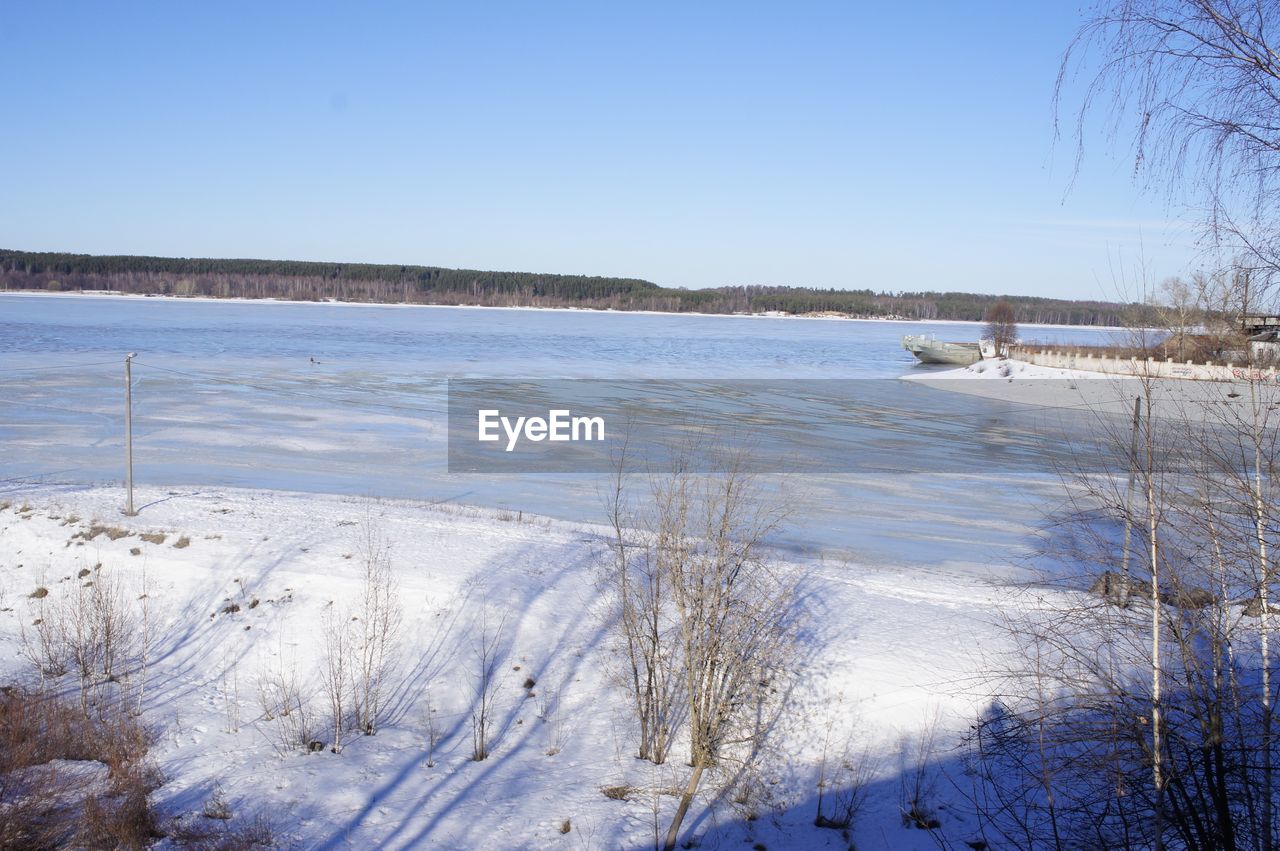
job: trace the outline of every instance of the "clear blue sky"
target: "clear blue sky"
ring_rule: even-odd
[[[1108,298],[1141,260],[1152,280],[1187,271],[1196,260],[1195,235],[1163,200],[1139,192],[1126,149],[1094,136],[1073,186],[1074,141],[1054,141],[1051,95],[1060,57],[1084,14],[1070,3],[645,3],[299,3],[74,3],[10,0],[0,5],[0,82],[6,119],[0,134],[0,247],[77,252],[361,261],[642,277],[666,285],[783,284],[895,290],[946,289]]]

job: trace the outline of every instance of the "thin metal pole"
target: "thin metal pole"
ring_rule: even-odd
[[[131,399],[131,362],[137,353],[130,352],[125,357],[125,382],[126,386],[125,427],[126,461],[126,480],[127,502],[124,514],[128,516],[134,516],[138,513],[134,510],[133,487],[133,463]]]

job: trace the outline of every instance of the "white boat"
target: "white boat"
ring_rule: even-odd
[[[989,355],[985,352],[983,342],[963,343],[940,341],[930,335],[905,335],[902,340],[903,348],[910,352],[923,363],[968,366]]]

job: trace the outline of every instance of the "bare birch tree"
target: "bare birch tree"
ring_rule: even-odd
[[[363,572],[354,645],[355,650],[353,707],[360,730],[366,735],[373,735],[381,719],[389,680],[393,675],[403,614],[389,545],[371,518],[367,518],[361,529],[359,550]]]
[[[1090,114],[1100,113],[1107,117],[1112,138],[1128,139],[1137,176],[1197,210],[1206,211],[1205,232],[1211,244],[1242,255],[1240,267],[1257,273],[1257,285],[1267,282],[1280,267],[1280,123],[1276,119],[1280,103],[1280,51],[1274,39],[1280,19],[1280,8],[1274,0],[1105,0],[1097,5],[1063,58],[1055,99],[1062,114],[1066,97],[1074,100],[1077,165],[1083,154]],[[1087,81],[1078,99],[1072,82],[1079,76]]]
[[[1203,401],[1179,402],[1166,381],[1146,385],[1132,496],[1123,476],[1095,469],[1075,482],[1078,508],[1068,524],[1086,545],[1063,554],[1105,570],[1093,587],[1101,601],[1037,606],[1013,629],[1021,650],[993,707],[975,728],[976,770],[983,780],[984,815],[1011,843],[1033,847],[1188,848],[1272,848],[1275,829],[1273,767],[1274,740],[1272,555],[1279,530],[1274,486],[1280,438],[1268,415],[1280,401],[1276,386],[1254,380],[1255,401],[1243,383],[1219,387],[1199,383],[1181,393],[1203,393]],[[1123,423],[1111,428],[1109,440],[1122,447],[1131,440]],[[1131,572],[1127,582],[1110,571],[1127,562]],[[1120,534],[1120,524],[1132,527],[1132,543]]]
[[[332,739],[330,748],[333,753],[341,753],[343,734],[347,729],[350,706],[350,675],[354,640],[349,615],[334,602],[327,607],[322,618],[323,653],[321,675],[330,710]]]

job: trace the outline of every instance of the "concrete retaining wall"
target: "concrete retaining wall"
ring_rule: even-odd
[[[1226,381],[1254,379],[1280,383],[1276,368],[1257,369],[1231,364],[1197,364],[1176,362],[1172,359],[1111,358],[1062,350],[1014,347],[1009,354],[1012,359],[1048,367],[1082,370],[1130,376],[1173,378],[1218,381]]]

